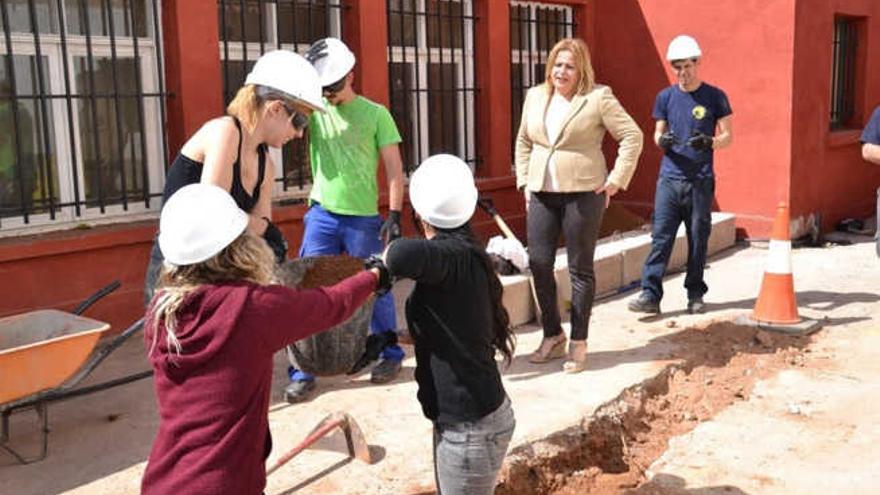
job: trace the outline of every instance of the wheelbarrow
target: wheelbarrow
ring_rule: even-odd
[[[85,387],[77,387],[103,360],[143,326],[143,317],[104,345],[96,348],[99,338],[110,327],[107,323],[81,316],[88,307],[120,286],[117,280],[85,299],[73,312],[55,310],[37,310],[0,319],[0,446],[23,465],[45,459],[48,449],[48,404],[54,402],[103,390],[151,376],[151,370]],[[41,429],[41,447],[38,455],[29,458],[9,446],[10,435],[9,420],[12,413],[34,407]]]

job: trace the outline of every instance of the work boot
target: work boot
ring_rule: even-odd
[[[633,312],[653,314],[659,314],[660,310],[659,301],[655,300],[647,291],[642,291],[636,299],[630,301],[627,306],[629,310]]]
[[[705,312],[705,304],[702,298],[697,298],[688,300],[687,309],[688,314],[700,314]]]
[[[389,359],[381,359],[377,365],[372,369],[370,381],[375,384],[384,384],[392,381],[399,375],[401,368],[401,361]]]

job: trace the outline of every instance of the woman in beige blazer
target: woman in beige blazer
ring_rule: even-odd
[[[586,369],[588,327],[595,290],[593,258],[603,214],[611,197],[630,183],[642,148],[642,132],[607,86],[596,84],[587,46],[583,40],[569,38],[558,41],[548,56],[545,82],[529,90],[525,100],[516,145],[517,188],[523,188],[526,202],[529,259],[541,315],[544,337],[540,345],[530,358],[531,362],[540,363],[564,357],[566,340],[561,324],[553,272],[556,248],[560,233],[565,236],[572,290],[571,343],[564,371],[573,373]],[[612,171],[608,173],[601,144],[607,130],[619,143],[617,156]]]

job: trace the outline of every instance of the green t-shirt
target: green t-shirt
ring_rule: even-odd
[[[340,105],[332,105],[325,99],[326,113],[313,112],[310,123],[310,154],[313,183],[309,200],[318,201],[327,210],[337,214],[369,216],[378,214],[378,188],[376,176],[380,148],[401,142],[401,138],[390,112],[383,106],[358,95],[353,101]]]

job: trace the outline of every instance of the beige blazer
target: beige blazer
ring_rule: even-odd
[[[643,146],[643,134],[631,116],[627,113],[607,86],[597,85],[587,94],[573,96],[570,112],[564,121],[557,140],[550,143],[545,125],[545,117],[550,98],[544,84],[530,89],[526,95],[515,150],[515,164],[518,190],[527,187],[531,191],[541,191],[545,181],[545,176],[551,156],[555,155],[557,176],[561,192],[593,191],[601,187],[608,177],[612,183],[623,189],[627,188],[634,173]],[[617,157],[609,177],[602,149],[602,143],[606,130],[619,142]]]

